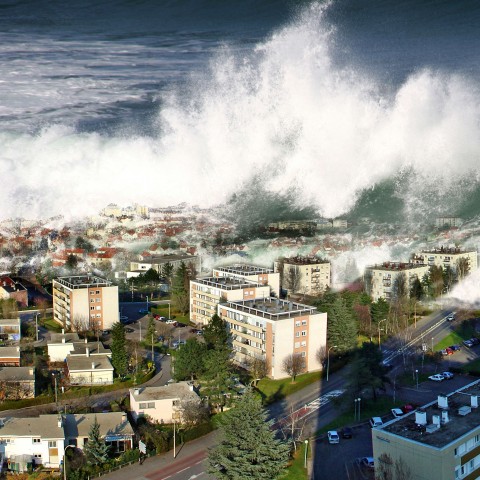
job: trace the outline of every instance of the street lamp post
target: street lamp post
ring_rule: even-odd
[[[308,443],[308,439],[307,439],[303,442],[305,442],[305,451],[304,464],[304,468],[307,468],[307,459]]]
[[[326,380],[328,383],[329,377],[329,353],[332,348],[337,348],[337,346],[335,345],[330,347],[329,347],[327,351],[327,371]]]
[[[433,354],[433,345],[434,337],[431,337],[431,348]]]
[[[64,449],[63,466],[63,476],[64,480],[66,480],[67,479],[66,474],[66,451],[68,448],[72,448],[75,449],[75,446],[71,445],[67,445]]]
[[[169,313],[168,317],[170,320],[171,316],[171,302],[169,302],[168,305]]]
[[[174,444],[173,446],[174,460],[176,457],[176,425],[175,416],[173,419],[174,430],[173,433],[173,440]]]
[[[381,330],[380,326],[382,322],[386,322],[387,319],[383,319],[379,321],[378,326],[378,343],[380,351],[381,349],[381,339],[380,334]]]
[[[54,377],[55,393],[55,402],[58,410],[58,400],[57,383],[57,377],[56,373],[52,373],[53,377]]]
[[[357,398],[358,404],[358,419],[360,422],[361,414],[361,398]]]
[[[36,335],[36,341],[38,341],[38,316],[41,314],[37,313],[35,315],[35,319]]]
[[[418,380],[419,382],[418,375],[418,369],[415,370],[416,380],[416,388],[418,391]]]
[[[141,318],[139,321],[139,329],[140,327],[139,334],[139,339],[141,343],[142,337],[142,329]]]

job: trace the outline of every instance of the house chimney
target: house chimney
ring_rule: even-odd
[[[135,388],[134,391],[134,395],[137,396],[140,394],[140,390],[139,388]]]
[[[86,357],[89,357],[90,355],[90,351],[88,347],[86,349]]]
[[[478,408],[478,396],[474,395],[472,395],[471,398],[471,408]]]
[[[442,419],[442,424],[445,424],[449,422],[449,418],[448,411],[445,410],[441,412],[441,417],[442,415],[441,421]]]
[[[34,373],[34,368],[30,368],[29,371],[29,375],[33,375]]]
[[[85,344],[89,342],[88,341],[87,337],[85,337],[84,342]]]
[[[64,328],[62,328],[62,335],[66,334],[65,333]]]
[[[448,397],[445,395],[438,395],[438,408],[443,409],[448,409]]]
[[[59,415],[57,418],[57,424],[58,428],[62,428],[63,424],[62,417]]]
[[[95,369],[95,362],[92,362],[92,370]]]
[[[62,342],[63,344],[66,343],[66,339],[64,335],[62,338]]]
[[[433,415],[432,418],[432,423],[435,425],[440,426],[440,415]]]
[[[426,425],[427,423],[427,414],[425,411],[421,410],[417,410],[415,413],[415,423],[419,425]]]

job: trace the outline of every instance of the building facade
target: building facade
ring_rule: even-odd
[[[468,263],[468,273],[472,272],[478,268],[478,254],[476,250],[465,250],[455,247],[452,248],[448,247],[440,247],[429,250],[424,250],[416,254],[412,259],[413,262],[418,263],[422,263],[429,266],[438,266],[444,269],[449,267],[457,273],[461,259],[465,259]]]
[[[406,282],[406,289],[409,294],[413,281],[417,278],[421,281],[424,275],[429,274],[429,266],[422,264],[394,262],[384,262],[383,264],[366,267],[365,272],[365,287],[368,294],[372,297],[374,302],[381,298],[390,301],[393,297],[396,282],[400,275],[404,275]]]
[[[432,402],[409,414],[398,418],[372,429],[373,452],[376,470],[393,468],[397,463],[409,467],[411,480],[444,480],[459,479],[473,480],[480,478],[480,411],[479,407],[480,389],[480,381],[478,380],[463,388],[447,395],[439,395],[436,401]]]
[[[267,298],[270,296],[270,286],[257,283],[242,277],[236,277],[218,276],[191,280],[190,283],[190,320],[194,322],[198,325],[205,325],[209,323],[212,317],[217,311],[218,304],[223,301],[232,301]]]
[[[151,269],[153,269],[158,272],[160,276],[164,275],[164,269],[166,264],[170,264],[173,268],[174,273],[180,266],[183,262],[188,267],[196,271],[200,271],[200,259],[198,256],[183,254],[171,254],[167,255],[146,257],[139,260],[130,262],[130,272],[143,273]]]
[[[230,266],[213,268],[213,277],[234,277],[241,278],[255,282],[262,285],[269,285],[273,295],[279,296],[280,292],[280,278],[279,274],[271,269],[247,264],[234,264]]]
[[[327,323],[327,314],[319,312],[313,307],[270,297],[264,299],[227,302],[218,306],[219,315],[226,321],[231,334],[236,363],[248,369],[251,359],[257,358],[265,361],[271,378],[276,379],[289,377],[283,368],[283,361],[290,355],[300,355],[304,360],[304,372],[319,370],[322,366],[316,357],[318,349],[326,346]]]
[[[330,262],[314,257],[306,257],[299,256],[295,257],[285,258],[280,259],[274,263],[274,270],[280,274],[280,281],[282,288],[286,290],[291,294],[317,295],[323,293],[326,289],[331,287],[331,269]]]
[[[109,281],[94,275],[81,275],[77,276],[61,277],[53,280],[53,319],[67,330],[77,330],[80,326],[100,330],[111,328],[114,323],[119,321],[119,309],[118,288]]]

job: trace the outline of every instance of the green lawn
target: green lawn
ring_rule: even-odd
[[[40,325],[43,325],[47,330],[52,331],[57,333],[61,333],[62,329],[62,327],[56,322],[51,318],[45,318],[47,319],[42,319],[39,321]]]
[[[477,359],[461,367],[460,370],[464,373],[475,375],[480,375],[480,358],[477,358]]]
[[[295,381],[293,384],[290,378],[278,380],[273,380],[266,378],[263,379],[258,383],[257,388],[266,403],[272,403],[302,389],[308,385],[319,381],[322,376],[322,372],[313,372],[297,376]]]
[[[446,337],[436,344],[434,346],[434,351],[439,351],[446,348],[451,345],[457,344],[461,344],[466,339],[470,338],[470,336],[466,337],[464,337],[459,333],[455,331],[451,333]]]
[[[295,454],[291,464],[287,469],[287,471],[285,475],[281,477],[281,480],[307,480],[307,470],[304,466],[305,460],[305,445],[302,443],[297,450]],[[309,448],[307,454],[310,458],[310,450]]]

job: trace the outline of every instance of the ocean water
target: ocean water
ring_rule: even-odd
[[[473,1],[408,1],[342,0],[329,2],[256,0],[74,1],[4,1],[0,3],[0,163],[0,217],[43,217],[60,214],[71,217],[95,213],[109,203],[163,205],[185,202],[207,206],[228,203],[238,212],[257,210],[257,222],[292,215],[369,215],[389,219],[407,218],[413,221],[440,213],[479,214],[478,199],[480,138],[479,74],[480,70],[480,5]]]

